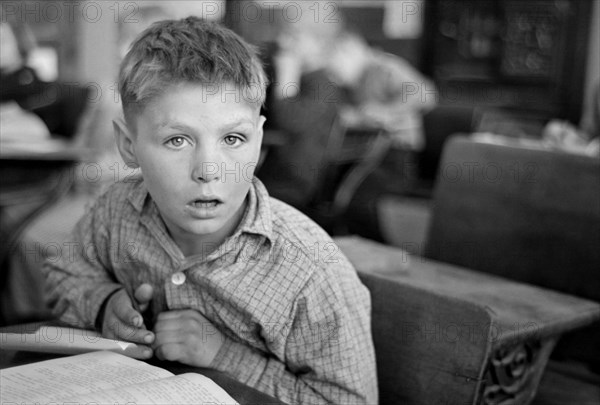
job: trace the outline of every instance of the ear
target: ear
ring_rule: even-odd
[[[259,136],[260,143],[262,144],[263,135],[264,131],[263,127],[265,122],[266,122],[266,117],[262,115],[260,115],[258,125],[257,132]]]
[[[139,167],[135,152],[134,133],[129,128],[123,118],[118,118],[113,121],[114,135],[120,155],[127,166],[134,169]]]

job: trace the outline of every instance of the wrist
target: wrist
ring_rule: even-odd
[[[240,353],[239,347],[241,344],[226,336],[222,334],[221,344],[219,349],[208,366],[209,368],[218,369],[222,370],[233,365],[235,363],[239,361],[239,357],[234,354]]]
[[[94,325],[96,330],[102,333],[102,329],[103,325],[104,317],[106,310],[107,305],[111,298],[117,293],[123,289],[119,288],[109,293],[101,304],[96,317]]]

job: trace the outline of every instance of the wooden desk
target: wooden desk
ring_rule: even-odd
[[[546,364],[556,342],[563,333],[588,325],[600,319],[600,304],[592,301],[478,272],[412,255],[400,249],[355,237],[336,238],[337,243],[359,272],[372,274],[426,291],[434,291],[438,294],[471,302],[485,309],[492,316],[491,334],[488,338],[489,352],[483,378],[484,383],[480,398],[482,404],[528,404],[534,397]],[[461,329],[476,336],[483,329],[483,325],[469,325],[469,319],[465,319]],[[456,331],[438,331],[451,334]]]
[[[150,364],[166,369],[175,374],[180,374],[188,372],[193,372],[198,373],[210,378],[214,381],[226,391],[238,402],[242,405],[249,404],[278,405],[285,404],[277,399],[265,394],[237,381],[226,374],[215,370],[192,367],[170,362],[162,362],[157,360],[149,361]],[[42,361],[62,357],[62,355],[8,350],[2,350],[0,347],[0,369]]]

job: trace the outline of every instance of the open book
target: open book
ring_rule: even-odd
[[[237,404],[237,402],[212,380],[199,374],[187,373],[176,376],[168,371],[117,353],[102,351],[98,351],[66,357],[0,370],[0,396],[2,404],[67,404],[167,404]]]

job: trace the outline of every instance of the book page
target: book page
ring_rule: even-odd
[[[100,390],[109,389],[174,376],[168,371],[116,353],[100,351],[19,366],[0,370],[0,397],[3,403],[38,403],[63,402],[63,398],[72,397]]]
[[[152,381],[105,391],[82,395],[61,400],[65,403],[100,404],[109,404],[113,405],[128,404],[176,404],[180,405],[195,404],[228,405],[238,404],[230,395],[209,378],[199,374],[188,373],[155,381]]]
[[[138,357],[141,353],[141,348],[134,343],[104,338],[98,333],[94,331],[68,327],[50,326],[41,326],[33,330],[26,330],[20,333],[0,333],[0,344],[3,349],[8,350],[19,350],[56,353],[65,354],[77,354],[103,350],[117,352],[132,357]]]

